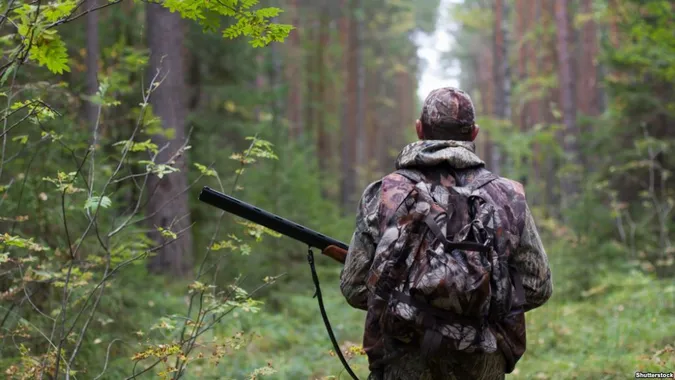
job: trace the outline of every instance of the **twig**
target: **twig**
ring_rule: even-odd
[[[149,254],[159,250],[178,239],[189,227],[176,233],[177,238],[163,243],[159,245],[149,249],[141,253],[122,262],[115,267],[106,275],[101,279],[88,295],[83,307],[87,305],[97,290],[102,287],[105,282],[119,271],[125,267],[131,264],[136,261],[145,257]],[[82,309],[75,318],[67,335],[68,335],[73,331],[74,327],[79,319],[83,313],[84,309]]]
[[[22,288],[24,292],[25,296],[26,301],[27,300],[34,310],[44,317],[53,322],[55,319],[46,314],[39,309],[32,301],[26,289],[26,288],[25,284]],[[19,272],[22,279],[24,275],[21,265],[16,266],[18,267]]]
[[[2,177],[4,166],[4,161],[6,152],[7,130],[8,118],[7,113],[11,106],[12,100],[13,98],[12,93],[18,71],[18,66],[17,69],[13,72],[12,79],[10,83],[9,90],[7,96],[7,106],[5,110],[5,116],[3,120],[2,143],[2,148],[0,154],[0,181]],[[0,75],[4,73],[0,70]]]
[[[7,9],[2,17],[0,17],[0,28],[1,28],[3,24],[8,18],[9,13],[13,10],[12,5],[14,4],[15,0],[10,0],[8,4],[7,5]]]
[[[97,380],[101,378],[104,374],[106,372],[109,361],[110,353],[111,348],[114,343],[122,340],[117,338],[115,339],[109,343],[106,354],[106,358],[105,360],[103,369],[99,375],[94,378],[94,380]]]
[[[104,282],[100,289],[99,293],[92,307],[88,318],[85,322],[82,328],[75,346],[68,362],[70,367],[74,361],[81,346],[83,339],[96,311],[106,288],[105,286],[107,282]],[[107,274],[110,267],[111,252],[101,239],[98,229],[98,225],[96,222],[94,229],[100,245],[106,251],[106,264],[103,277]],[[70,371],[66,371],[66,379],[69,379]],[[84,305],[82,309],[83,310],[87,307]],[[75,326],[76,320],[72,325]]]
[[[144,101],[137,123],[129,139],[127,140],[129,144],[125,145],[120,161],[116,168],[106,183],[101,191],[101,194],[105,194],[106,189],[110,184],[121,168],[125,158],[128,154],[130,145],[129,145],[133,140],[141,126],[145,116],[150,95],[152,91],[150,90],[143,99]],[[96,210],[91,218],[89,223],[78,242],[78,243],[74,251],[76,254],[81,245],[96,219],[101,208],[100,205],[103,198],[101,195],[98,201]],[[151,89],[159,74],[159,70],[151,81]]]
[[[50,29],[65,23],[73,21],[80,18],[89,13],[100,10],[119,3],[124,0],[116,0],[108,2],[104,5],[93,8],[82,12],[76,16],[72,16],[74,13],[86,0],[82,0],[73,10],[70,15],[64,18],[54,22],[45,28]]]
[[[61,359],[61,350],[68,336],[63,334],[65,331],[65,327],[67,311],[69,284],[75,262],[75,253],[72,247],[70,235],[68,228],[67,218],[65,206],[65,199],[66,189],[63,189],[61,197],[61,205],[64,228],[67,241],[70,253],[70,257],[67,274],[64,283],[63,297],[60,311],[58,317],[61,317],[61,334],[56,354],[57,356],[55,368],[55,377],[58,378]],[[89,152],[87,152],[84,159],[79,167],[78,166],[77,172],[81,171],[85,163]],[[54,328],[57,326],[54,323]]]

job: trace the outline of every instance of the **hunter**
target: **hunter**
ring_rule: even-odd
[[[410,178],[397,173],[401,170],[420,173],[421,177],[445,187],[459,187],[469,185],[480,178],[490,178],[491,174],[485,167],[484,161],[476,155],[474,141],[479,131],[472,102],[467,93],[455,88],[448,87],[433,90],[424,101],[421,116],[415,126],[419,140],[404,147],[395,163],[397,171],[371,184],[365,189],[358,207],[356,225],[341,276],[341,292],[352,307],[367,311],[363,341],[363,346],[369,360],[370,380],[385,380],[428,379],[487,380],[504,379],[506,373],[511,373],[525,350],[525,313],[544,304],[552,295],[552,279],[547,256],[526,200],[523,186],[516,181],[495,176],[481,184],[481,194],[495,206],[494,250],[507,261],[508,268],[519,274],[520,294],[524,293],[516,312],[502,314],[502,320],[494,321],[485,328],[468,329],[472,342],[463,349],[437,349],[431,353],[420,346],[421,339],[404,341],[383,333],[381,310],[374,306],[377,302],[371,284],[377,256],[385,254],[381,242],[388,237],[387,224],[406,195],[401,188],[410,189]],[[511,297],[517,297],[516,280],[503,293]],[[490,281],[488,294],[500,293]],[[416,260],[418,253],[412,252],[412,260]],[[420,314],[426,309],[420,307]],[[452,320],[446,325],[452,327]]]

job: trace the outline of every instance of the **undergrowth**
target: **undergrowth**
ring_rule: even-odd
[[[574,295],[575,276],[562,270],[562,265],[567,266],[570,249],[565,241],[559,240],[546,244],[554,277],[554,295],[548,303],[527,315],[528,331],[528,349],[509,379],[624,379],[632,376],[635,371],[669,371],[675,368],[673,345],[675,341],[675,284],[635,271],[607,272],[591,280],[592,286]],[[319,312],[308,267],[297,263],[287,270],[286,281],[275,285],[267,295],[265,304],[258,313],[234,312],[226,323],[215,326],[208,339],[231,339],[240,342],[217,363],[193,363],[185,379],[244,379],[257,368],[272,366],[277,372],[266,377],[279,380],[349,378],[334,353]],[[106,379],[123,378],[128,372],[129,357],[139,348],[124,342],[125,335],[136,341],[139,334],[153,334],[158,315],[171,315],[184,309],[187,301],[184,295],[185,284],[146,275],[144,268],[138,267],[115,280],[118,290],[101,305],[101,314],[108,316],[99,318],[82,353],[83,358],[92,363],[102,363],[94,354],[101,351],[86,348],[108,344],[114,339],[122,339],[112,346]],[[355,349],[361,342],[365,313],[347,306],[338,288],[340,267],[324,257],[318,257],[320,278],[327,311],[337,338],[357,375],[364,380],[368,375],[366,358]]]

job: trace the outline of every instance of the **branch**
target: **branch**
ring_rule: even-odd
[[[105,360],[103,369],[99,375],[94,378],[94,380],[97,380],[101,378],[104,374],[106,372],[109,361],[111,347],[116,341],[120,341],[122,340],[117,338],[110,342],[108,346],[106,354],[106,358]]]
[[[74,12],[87,0],[82,0],[73,10],[70,15],[51,24],[46,27],[46,29],[50,29],[57,26],[73,21],[82,17],[91,12],[97,11],[122,2],[124,0],[115,0],[105,4],[105,5],[100,6],[84,11],[77,15],[73,16]]]

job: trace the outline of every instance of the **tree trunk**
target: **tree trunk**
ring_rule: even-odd
[[[477,52],[479,95],[480,93],[481,105],[482,109],[481,114],[495,118],[497,113],[495,107],[498,101],[495,97],[495,90],[502,87],[496,84],[497,80],[496,78],[497,70],[495,67],[495,45],[493,40],[493,44],[485,43]],[[487,168],[496,174],[500,172],[502,162],[496,143],[489,133],[485,133],[484,137],[484,145],[486,154],[485,158]]]
[[[317,134],[316,133],[318,162],[322,175],[328,175],[328,161],[332,154],[332,147],[329,142],[329,137],[327,129],[327,98],[326,93],[327,83],[327,71],[326,66],[329,64],[326,58],[326,48],[329,43],[328,16],[328,9],[322,8],[318,27],[319,31],[318,42],[316,46],[316,57],[317,91],[315,96],[317,96],[319,107],[316,107],[315,113]]]
[[[576,106],[574,77],[574,64],[570,50],[570,37],[569,2],[565,0],[555,0],[555,14],[557,31],[558,72],[560,88],[560,95],[564,129],[563,145],[568,165],[568,169],[578,170],[578,130],[576,118]],[[570,206],[570,200],[578,191],[577,176],[568,171],[561,176],[562,204],[563,210]]]
[[[494,95],[493,99],[494,103],[494,114],[495,118],[501,121],[505,121],[509,119],[509,101],[508,97],[509,89],[509,62],[507,56],[506,31],[506,25],[505,20],[507,20],[505,9],[506,5],[504,0],[496,0],[495,5],[495,13],[493,29],[493,63]],[[490,144],[491,156],[493,163],[491,170],[497,175],[501,173],[500,166],[502,160],[500,147],[496,144]]]
[[[528,85],[525,91],[528,98],[524,103],[522,109],[524,122],[522,126],[522,131],[527,132],[531,131],[537,122],[536,107],[536,95],[539,90],[539,85],[537,80],[536,61],[538,54],[536,41],[533,36],[537,29],[537,0],[532,0],[527,5],[525,12],[524,34],[529,37],[524,45],[525,62],[524,67],[524,78],[528,81]],[[533,172],[536,165],[533,160],[524,156],[520,162],[521,181],[525,186],[529,186],[534,180]]]
[[[89,12],[86,16],[86,55],[86,90],[87,95],[92,96],[96,94],[99,86],[97,77],[98,71],[98,63],[100,54],[99,35],[98,25],[99,21],[99,11]],[[88,101],[85,105],[86,120],[89,128],[94,129],[97,122],[99,105],[93,103]],[[97,0],[88,0],[87,3],[89,9],[95,8]]]
[[[149,78],[154,77],[159,70],[159,80],[163,80],[151,95],[151,103],[155,115],[161,119],[163,130],[174,129],[175,137],[172,141],[163,135],[155,135],[152,139],[160,148],[168,144],[168,148],[163,150],[157,158],[157,163],[168,163],[185,142],[185,121],[187,112],[186,101],[185,65],[183,61],[184,52],[184,26],[179,14],[173,13],[157,4],[147,4],[148,45],[150,49]],[[175,158],[175,167],[181,171],[168,174],[161,179],[151,174],[148,184],[149,198],[146,211],[150,217],[151,236],[159,245],[167,240],[155,230],[161,227],[177,233],[182,232],[178,239],[164,246],[150,259],[148,267],[151,272],[167,274],[174,276],[187,276],[191,268],[192,239],[187,194],[183,193],[187,186],[186,171],[187,167],[184,155]]]
[[[545,183],[545,198],[542,202],[547,206],[548,216],[553,217],[558,217],[560,213],[560,203],[558,175],[559,163],[558,157],[551,155],[546,155],[544,159]],[[543,46],[546,46],[543,62],[543,68],[545,75],[550,76],[557,75],[557,71],[556,67],[557,57],[555,38],[555,33],[545,33]],[[559,104],[559,82],[557,87],[553,88],[545,94],[544,115],[544,121],[549,126],[559,123],[553,112],[553,104]],[[542,14],[542,25],[549,25],[554,22],[555,17],[555,0],[543,0],[544,6]],[[562,133],[557,132],[558,141],[562,139]]]
[[[597,25],[595,21],[592,17],[592,0],[581,0],[581,11],[585,16],[589,16],[587,21],[581,26],[579,43],[580,47],[577,51],[578,61],[577,95],[579,112],[585,116],[594,117],[600,115],[600,92],[598,86],[598,68],[597,61],[599,51],[597,29]],[[583,167],[590,171],[594,170],[593,160],[588,160],[584,155],[580,155],[580,161]],[[579,126],[579,133],[590,132],[593,127],[586,122]]]
[[[293,14],[291,24],[297,28],[292,30],[288,38],[289,42],[288,44],[287,75],[287,79],[289,86],[287,108],[287,118],[290,125],[289,130],[290,138],[296,140],[303,134],[302,99],[301,97],[302,83],[300,64],[302,60],[302,50],[300,44],[301,38],[300,33],[301,27],[299,14],[300,12],[297,0],[292,0],[289,5],[290,10],[289,13]]]
[[[598,54],[597,23],[591,18],[582,25],[581,34],[581,49],[579,49],[579,78],[578,95],[579,111],[588,116],[597,116],[600,111],[598,84],[597,65]],[[581,0],[581,10],[583,14],[588,15],[592,14],[592,0]]]
[[[530,193],[530,197],[532,205],[540,205],[542,197],[542,185],[544,181],[542,177],[542,170],[541,149],[540,144],[534,143],[532,147],[532,155],[530,173],[531,179],[530,183],[535,185],[535,191]],[[545,93],[546,89],[538,83],[534,91],[539,95],[533,100],[532,109],[533,126],[544,122],[545,114],[546,99],[547,95]],[[539,31],[535,40],[537,46],[544,46],[544,39],[541,32],[543,7],[542,0],[535,0],[534,15],[534,25]],[[542,78],[545,74],[543,70],[543,54],[535,47],[534,51],[535,61],[532,72],[534,77]]]
[[[355,184],[361,184],[362,180],[359,169],[368,163],[365,150],[366,144],[366,103],[368,99],[366,84],[366,78],[364,56],[365,45],[364,41],[365,29],[363,17],[358,17],[354,16],[356,22],[355,39],[355,62],[354,62],[356,73],[356,95],[355,100],[356,111],[354,117],[354,125],[355,133],[354,137],[355,151],[355,164],[353,168],[356,178]],[[363,3],[361,0],[354,0],[354,9],[361,14]],[[356,198],[357,193],[353,193]]]
[[[515,22],[515,32],[518,49],[517,50],[517,79],[519,83],[525,83],[527,74],[526,69],[527,60],[526,51],[526,47],[527,43],[525,42],[526,26],[527,7],[524,7],[524,0],[516,0],[515,5],[516,9]],[[521,131],[525,129],[526,123],[526,117],[525,106],[521,96],[515,107],[515,111],[514,120]]]
[[[279,89],[283,84],[282,53],[282,47],[278,44],[272,44],[269,49],[271,65],[269,72],[269,82],[274,94],[269,105],[272,115],[271,126],[277,126],[283,118],[284,99],[279,94]],[[280,164],[278,160],[273,160],[273,170],[275,183],[281,183],[283,171],[278,169]],[[272,212],[276,213],[280,213],[280,192],[273,190],[273,207]],[[281,145],[282,136],[284,136],[284,130],[281,128],[274,128],[273,143],[277,146]],[[278,245],[278,239],[273,239],[274,243]]]
[[[356,191],[356,162],[357,117],[358,109],[357,98],[359,90],[359,69],[358,52],[359,48],[358,23],[355,17],[355,12],[357,0],[351,0],[349,5],[345,10],[348,15],[348,26],[347,31],[348,35],[346,56],[347,62],[345,102],[344,115],[342,126],[343,135],[342,158],[342,180],[341,193],[342,205],[351,211],[354,195]]]
[[[618,28],[620,18],[617,13],[620,5],[618,0],[609,0],[609,7],[612,11],[611,14],[609,30],[609,37],[611,45],[615,48],[618,48],[620,45],[619,30],[619,26]]]
[[[303,35],[303,39],[301,46],[305,58],[304,67],[304,83],[305,95],[303,104],[304,110],[304,119],[302,123],[305,127],[303,131],[308,137],[315,133],[316,123],[316,115],[315,110],[320,101],[317,97],[317,78],[318,72],[315,68],[318,57],[316,53],[316,46],[318,43],[318,20],[316,14],[317,10],[312,8],[312,12],[305,12]]]

